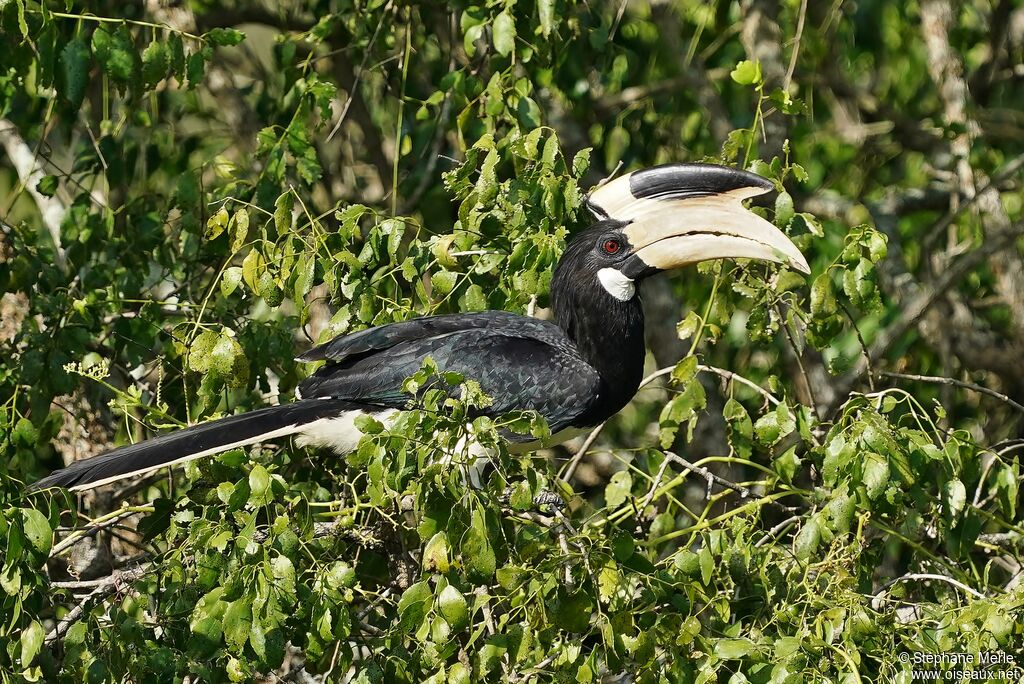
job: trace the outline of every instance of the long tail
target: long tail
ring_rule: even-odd
[[[303,427],[317,420],[336,416],[345,411],[364,408],[350,401],[330,398],[320,399],[301,400],[290,404],[269,407],[200,424],[131,445],[117,448],[91,458],[78,461],[29,486],[29,491],[35,491],[55,487],[65,487],[73,491],[80,491],[205,456],[213,455],[233,448],[292,434],[301,431]]]

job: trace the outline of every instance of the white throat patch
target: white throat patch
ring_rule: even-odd
[[[628,301],[634,297],[636,290],[634,281],[623,274],[614,268],[607,267],[598,271],[597,275],[601,284],[607,292],[620,301]]]

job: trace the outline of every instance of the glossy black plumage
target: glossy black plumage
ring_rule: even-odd
[[[106,452],[92,458],[80,460],[32,484],[30,489],[37,490],[53,487],[73,487],[85,484],[95,484],[117,478],[126,473],[140,473],[206,452],[223,451],[231,445],[251,443],[252,439],[274,433],[291,434],[301,426],[319,418],[330,417],[347,410],[360,410],[364,408],[350,401],[313,399],[280,406],[273,406],[200,424]]]
[[[478,382],[494,402],[481,412],[495,417],[516,410],[535,410],[545,418],[553,433],[596,425],[620,410],[633,397],[642,379],[644,358],[643,311],[637,291],[638,281],[654,273],[708,259],[738,257],[780,261],[807,273],[807,262],[789,239],[770,223],[744,209],[740,200],[766,192],[773,184],[743,170],[702,164],[671,164],[633,172],[597,188],[586,204],[600,221],[572,236],[554,273],[550,291],[553,323],[500,311],[426,317],[365,330],[327,342],[299,356],[300,361],[324,361],[325,365],[300,384],[301,400],[195,426],[73,464],[35,484],[34,488],[65,486],[80,489],[261,440],[297,433],[305,443],[326,445],[342,453],[355,448],[359,433],[353,421],[355,413],[380,415],[406,407],[411,397],[403,392],[404,380],[418,371],[429,356],[442,371],[453,371]],[[513,440],[531,440],[529,435],[510,435]]]
[[[302,397],[342,397],[381,408],[404,408],[411,398],[401,390],[404,380],[418,371],[428,356],[441,368],[475,380],[494,401],[485,414],[496,416],[515,410],[536,410],[547,419],[553,432],[569,426],[586,415],[599,392],[601,379],[596,370],[585,361],[561,329],[552,323],[504,312],[483,312],[471,314],[432,317],[384,326],[327,343],[303,356],[329,359],[329,363],[299,385]]]

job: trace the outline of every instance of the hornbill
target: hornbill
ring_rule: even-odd
[[[547,419],[553,443],[610,418],[630,401],[641,383],[645,353],[643,309],[637,290],[638,281],[658,272],[717,258],[746,258],[780,262],[807,274],[810,268],[799,250],[780,230],[742,205],[743,200],[773,190],[773,184],[754,173],[711,164],[667,164],[629,173],[594,190],[585,203],[597,222],[571,237],[556,268],[549,290],[553,322],[500,311],[431,316],[372,328],[330,340],[297,357],[304,362],[326,361],[325,365],[300,383],[297,401],[203,423],[73,463],[32,485],[34,490],[58,486],[82,490],[248,444],[295,434],[299,445],[326,446],[341,454],[355,450],[361,435],[354,422],[358,414],[369,414],[384,422],[409,403],[402,382],[420,369],[425,359],[431,356],[441,371],[453,371],[478,382],[494,402],[480,414],[494,416],[531,409]],[[531,435],[508,435],[511,445],[530,442]]]

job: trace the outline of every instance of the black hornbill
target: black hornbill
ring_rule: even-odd
[[[297,357],[304,362],[328,362],[299,385],[300,400],[207,422],[76,462],[34,484],[33,489],[61,486],[81,490],[255,442],[295,434],[300,445],[327,446],[342,454],[354,450],[361,434],[353,423],[357,414],[372,414],[383,420],[407,405],[409,398],[402,390],[403,381],[420,369],[425,358],[432,357],[439,368],[477,381],[494,402],[484,413],[494,416],[529,409],[545,417],[555,441],[575,430],[597,425],[626,406],[641,383],[645,353],[643,309],[637,291],[638,281],[658,272],[721,257],[778,261],[805,273],[810,270],[799,250],[780,230],[744,207],[741,200],[773,190],[771,182],[746,171],[708,164],[670,164],[633,172],[597,188],[586,201],[597,222],[571,237],[553,276],[550,291],[553,322],[498,311],[432,316],[368,329],[329,341]],[[528,442],[531,436],[510,435],[510,441]]]

